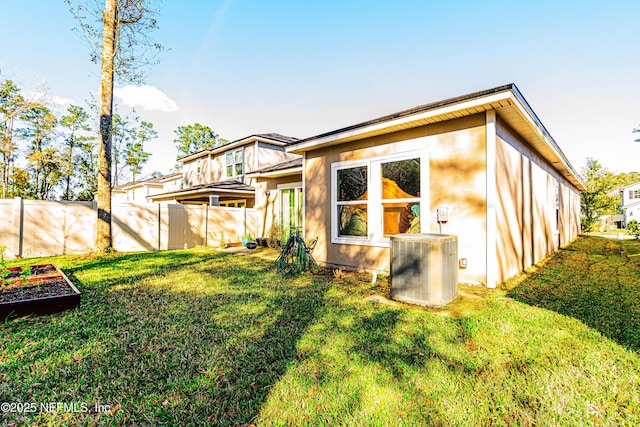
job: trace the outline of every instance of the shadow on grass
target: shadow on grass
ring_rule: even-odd
[[[310,278],[283,279],[276,274],[272,264],[253,257],[179,251],[172,252],[136,254],[81,260],[63,269],[85,292],[79,309],[55,316],[21,319],[3,326],[0,348],[8,356],[0,368],[12,388],[0,393],[6,401],[63,401],[86,402],[91,408],[96,403],[121,408],[113,414],[65,414],[71,424],[101,424],[240,425],[252,422],[272,388],[297,357],[296,343],[324,304],[325,285]],[[40,422],[58,422],[59,414],[32,415]]]
[[[541,268],[531,274],[521,283],[508,291],[508,296],[520,301],[576,318],[619,344],[637,352],[640,351],[640,255],[640,242],[629,240],[617,240],[591,236],[582,236],[567,248],[560,251]]]

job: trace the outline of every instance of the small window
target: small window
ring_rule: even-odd
[[[197,172],[198,174],[201,173],[202,167],[202,160],[197,160],[196,167],[197,165]]]
[[[237,208],[242,208],[246,207],[246,199],[241,199],[237,200],[232,200],[220,201],[218,205],[218,206],[222,207]]]

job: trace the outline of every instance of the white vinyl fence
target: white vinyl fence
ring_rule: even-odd
[[[257,228],[257,215],[255,209],[215,207],[204,205],[155,204],[116,203],[112,205],[112,227],[114,248],[119,251],[137,251],[219,246],[222,241],[237,241],[245,234],[255,235]],[[95,244],[96,205],[92,202],[64,202],[16,199],[0,199],[0,246],[6,246],[5,255],[8,260],[17,257],[33,257],[89,253]]]

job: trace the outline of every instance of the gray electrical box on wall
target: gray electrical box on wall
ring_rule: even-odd
[[[437,234],[399,234],[391,236],[391,298],[399,301],[428,306],[443,306],[455,299],[458,294],[458,247],[457,236]]]

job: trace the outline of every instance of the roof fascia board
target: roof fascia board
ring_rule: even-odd
[[[260,172],[247,174],[247,177],[252,178],[274,178],[278,177],[294,175],[302,173],[302,167],[295,167],[297,168],[282,169],[282,170],[267,172]]]
[[[148,196],[146,197],[153,199],[159,199],[169,197],[173,197],[191,195],[195,194],[210,193],[227,193],[250,194],[254,194],[256,191],[242,190],[213,189],[205,188],[203,189],[174,192],[160,193]]]
[[[286,152],[300,153],[329,143],[334,144],[340,143],[342,140],[400,125],[435,117],[461,110],[474,108],[483,105],[507,99],[511,97],[511,93],[509,90],[502,92],[452,104],[407,116],[353,129],[346,130],[336,134],[329,135],[300,144],[296,144],[286,148]]]

